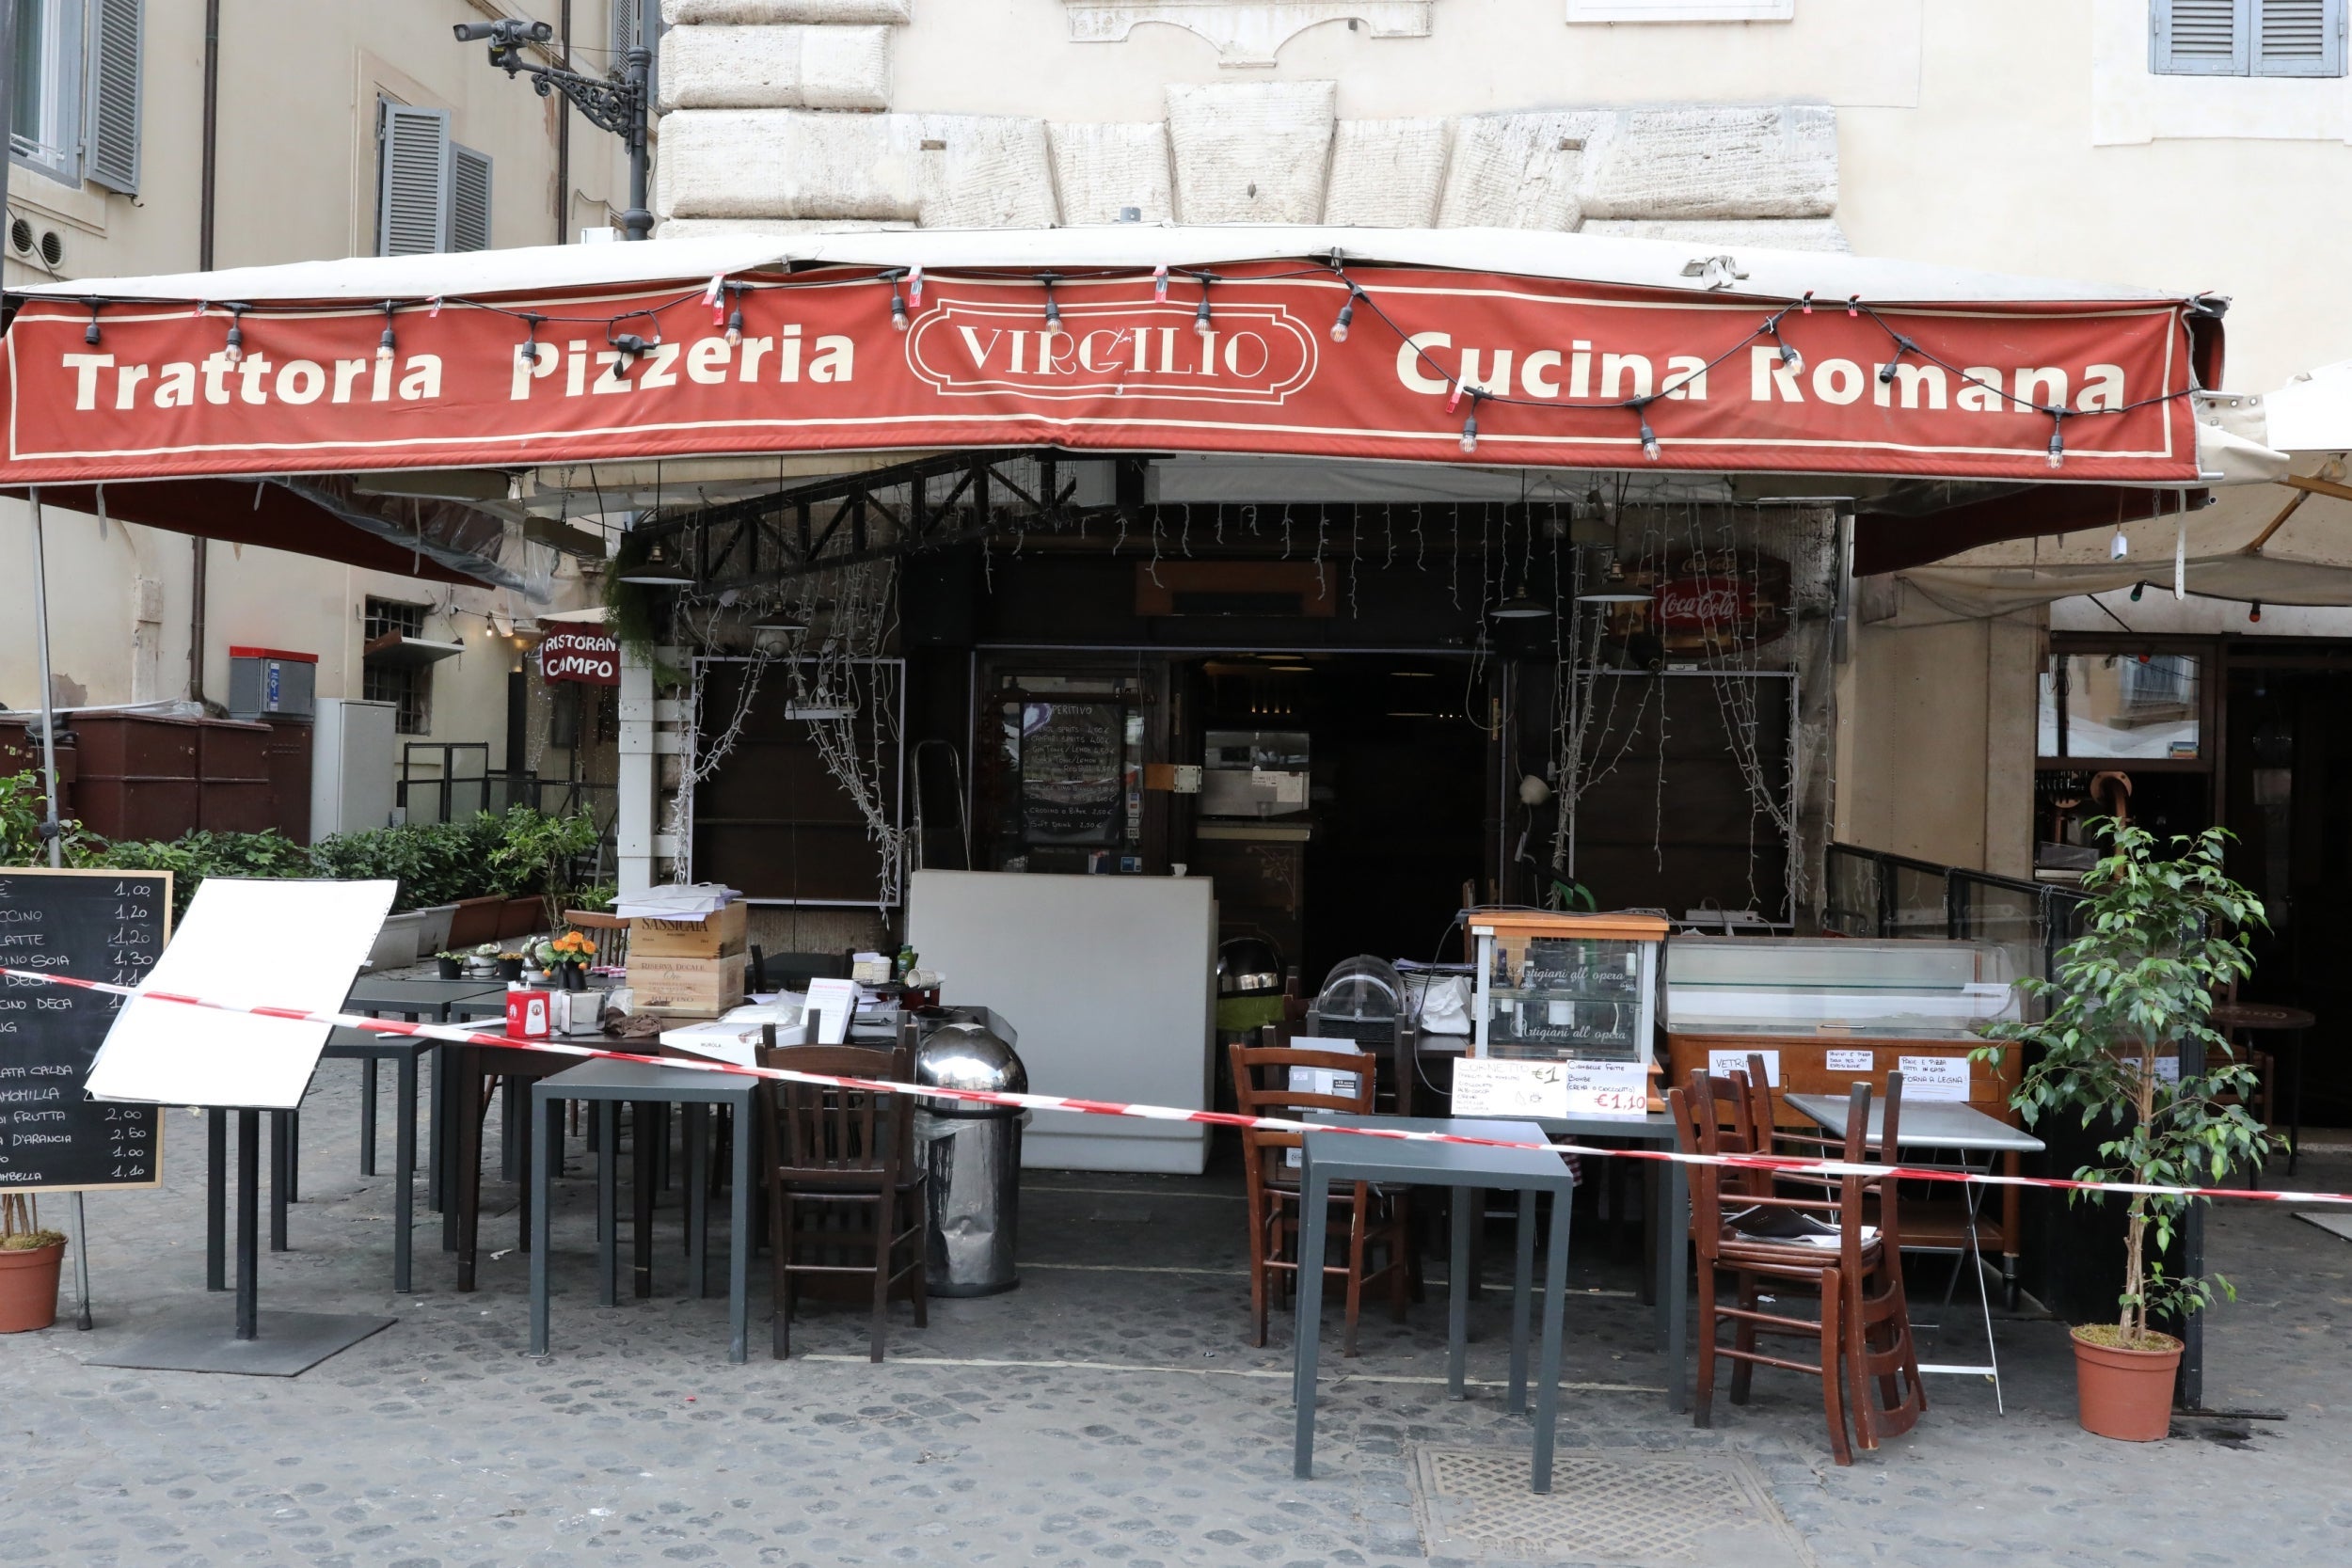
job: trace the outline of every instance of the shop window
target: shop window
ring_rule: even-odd
[[[2157,74],[2296,77],[2344,76],[2346,0],[2151,0],[2151,71]]]
[[[489,249],[493,168],[490,157],[452,141],[450,111],[379,101],[378,139],[379,191],[375,253],[388,256]]]
[[[365,700],[391,703],[395,709],[395,734],[421,736],[430,734],[431,694],[431,665],[366,660],[362,666],[362,696]],[[421,637],[427,606],[374,597],[364,600],[362,645],[387,636]]]
[[[2195,761],[2201,757],[2201,660],[2191,654],[2116,652],[2053,655],[2041,677],[2037,751],[2043,757]]]
[[[16,163],[72,186],[87,180],[127,195],[138,190],[143,0],[17,0],[15,55],[11,63],[11,152]]]

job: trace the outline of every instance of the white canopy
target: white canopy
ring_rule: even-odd
[[[1828,304],[1857,294],[1875,303],[2116,300],[2184,297],[2186,293],[1992,273],[1839,253],[1498,229],[1392,230],[1304,226],[1148,226],[1136,224],[1051,230],[914,230],[719,236],[383,258],[366,257],[135,277],[77,279],[35,285],[20,292],[33,295],[228,302],[469,298],[580,287],[701,280],[792,263],[931,269],[1195,267],[1340,253],[1351,261],[1483,271],[1652,288],[1786,299],[1812,292]]]

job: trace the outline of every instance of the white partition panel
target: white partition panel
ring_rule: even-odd
[[[1019,1050],[1033,1092],[1206,1109],[1211,1092],[1216,910],[1209,879],[921,871],[912,879],[907,930],[923,966],[945,975],[945,1002],[989,1006],[1019,1030]],[[1023,1164],[1033,1167],[1198,1174],[1205,1166],[1208,1129],[1199,1125],[1041,1112],[1024,1136]]]

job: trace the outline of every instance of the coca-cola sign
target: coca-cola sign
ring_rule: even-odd
[[[1724,639],[1735,638],[1756,619],[1756,601],[1753,582],[1715,577],[1684,577],[1659,584],[1653,594],[1654,623],[1661,632],[1695,631]]]
[[[548,682],[565,681],[604,686],[618,686],[620,673],[618,643],[603,634],[565,631],[548,636],[538,648],[542,680]]]

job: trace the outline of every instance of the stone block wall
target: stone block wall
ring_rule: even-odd
[[[1038,117],[915,112],[892,107],[892,38],[914,21],[913,0],[665,0],[656,207],[662,234],[898,227],[1042,227],[1114,223],[1130,208],[1146,223],[1322,223],[1374,227],[1504,227],[1809,249],[1840,249],[1836,110],[1825,104],[1698,103],[1635,107],[1534,107],[1522,112],[1407,119],[1339,119],[1335,82],[1279,80],[1167,86],[1155,118],[1108,123],[1056,120],[1049,82],[1040,81]]]

